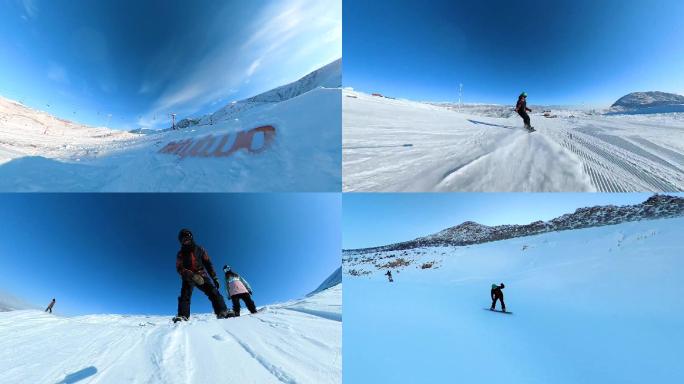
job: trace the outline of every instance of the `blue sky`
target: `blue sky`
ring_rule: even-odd
[[[170,125],[169,112],[177,113],[179,117],[213,112],[231,101],[243,99],[295,80],[341,56],[341,5],[339,0],[186,1],[178,0],[106,0],[100,1],[76,0],[65,2],[30,0],[2,0],[0,8],[0,95],[61,117],[92,125],[130,129],[140,127],[165,127]]]
[[[344,84],[365,92],[379,92],[391,96],[418,100],[457,101],[459,83],[463,83],[464,102],[515,103],[517,95],[524,90],[529,93],[528,103],[607,106],[629,92],[654,90],[684,94],[684,22],[684,2],[680,0],[556,0],[552,1],[532,0],[453,0],[376,2],[361,0],[344,0],[343,5],[343,28]]]
[[[229,264],[253,286],[255,303],[261,305],[299,298],[312,291],[340,266],[341,206],[339,194],[4,194],[0,195],[0,262],[3,266],[0,290],[40,307],[46,306],[53,296],[57,299],[56,310],[63,314],[116,313],[175,314],[181,281],[175,269],[175,259],[179,246],[177,235],[180,228],[187,227],[193,231],[197,243],[205,247],[221,277],[223,264]],[[192,313],[211,312],[210,302],[201,291],[193,292]]]
[[[537,220],[548,220],[573,211],[577,208],[598,205],[633,205],[644,201],[652,194],[644,193],[626,193],[622,194],[598,193],[428,193],[377,194],[356,193],[343,195],[342,242],[344,249],[350,249],[384,245],[404,241],[431,234],[466,221],[474,221],[485,225],[518,224],[527,224]],[[680,192],[672,195],[684,197]]]

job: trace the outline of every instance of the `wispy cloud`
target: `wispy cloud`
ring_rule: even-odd
[[[55,63],[50,63],[47,73],[47,77],[51,80],[58,83],[67,85],[71,83],[70,82],[66,69],[62,66]]]
[[[181,76],[171,69],[176,68],[177,47],[168,47],[160,52],[159,60],[151,65],[149,73],[139,89],[139,94],[163,90],[152,107],[138,122],[153,126],[151,116],[167,113],[172,110],[180,115],[194,113],[218,99],[224,99],[229,95],[239,92],[242,86],[252,83],[265,84],[284,77],[294,80],[305,73],[312,65],[322,65],[341,56],[341,5],[339,0],[290,0],[274,2],[265,8],[244,28],[238,34],[233,30],[226,32],[226,24],[222,17],[208,27],[212,36],[225,36],[219,43],[207,50],[205,54],[197,59],[193,66]],[[269,84],[274,87],[283,84]]]
[[[20,0],[22,7],[23,7],[26,14],[25,16],[32,19],[36,17],[38,14],[39,9],[38,8],[34,0]]]

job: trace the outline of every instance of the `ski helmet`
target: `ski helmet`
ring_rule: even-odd
[[[497,288],[498,286],[496,284],[492,284],[491,287],[493,289]]]
[[[520,97],[527,97],[527,94],[524,90],[520,95]]]
[[[232,270],[230,266],[226,265],[224,265],[223,268],[224,273],[227,273],[231,271]]]
[[[191,241],[192,239],[193,241],[193,236],[191,231],[188,229],[184,228],[179,231],[178,238],[179,242],[181,242],[182,243],[184,238],[189,237]]]

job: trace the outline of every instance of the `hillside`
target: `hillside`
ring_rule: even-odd
[[[30,110],[11,102],[1,104],[10,106],[0,110],[0,191],[17,192],[215,192],[340,191],[341,89],[335,86],[342,73],[339,60],[297,81],[256,97],[259,101],[245,101],[230,105],[184,129],[162,131],[144,134],[91,128],[61,121],[42,112]]]
[[[622,206],[599,206],[580,208],[572,213],[566,214],[548,221],[538,221],[524,225],[502,225],[490,227],[470,221],[445,229],[437,233],[405,242],[378,247],[343,251],[348,255],[355,254],[357,255],[376,252],[402,250],[423,247],[448,246],[461,246],[535,235],[542,233],[594,227],[606,225],[613,225],[632,221],[649,220],[684,216],[684,198],[665,195],[654,195],[642,203],[634,205]]]
[[[457,382],[476,383],[495,381],[530,384],[677,382],[684,372],[678,361],[679,347],[684,340],[684,314],[677,304],[684,293],[680,276],[684,266],[684,246],[681,240],[684,218],[675,218],[637,221],[605,226],[566,230],[458,247],[422,247],[396,251],[382,251],[344,264],[345,296],[361,300],[345,300],[344,349],[353,353],[345,354],[345,381],[402,383],[443,382],[445,377]],[[490,311],[490,284],[505,282],[504,297],[509,315]],[[384,274],[390,268],[395,281],[390,284]]]

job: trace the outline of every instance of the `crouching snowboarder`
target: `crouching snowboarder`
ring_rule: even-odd
[[[231,299],[235,316],[240,316],[240,299],[242,299],[250,312],[252,314],[257,312],[255,304],[251,297],[252,293],[251,287],[247,281],[232,270],[230,266],[224,265],[223,270],[225,275],[226,287],[228,294]]]
[[[181,249],[178,251],[176,261],[176,268],[182,280],[181,294],[178,300],[178,313],[173,321],[188,320],[190,313],[190,304],[193,288],[196,287],[206,294],[210,301],[217,318],[226,318],[230,316],[224,300],[219,291],[220,285],[211,261],[205,249],[195,243],[191,231],[187,229],[182,229],[178,235],[178,239],[181,244]]]
[[[528,131],[533,132],[535,128],[531,127],[530,118],[527,112],[531,112],[531,109],[527,108],[526,101],[527,96],[526,92],[522,92],[519,96],[516,106],[515,111],[522,117],[524,122],[524,126]]]
[[[501,302],[502,312],[506,312],[506,307],[504,301],[504,296],[502,291],[505,287],[505,286],[502,282],[500,285],[492,284],[491,289],[491,296],[492,302],[490,310],[495,310],[495,308],[497,300]]]
[[[393,278],[391,273],[392,272],[388,270],[385,275],[388,277],[389,282],[393,282]]]
[[[52,313],[52,310],[54,305],[56,301],[55,298],[53,298],[48,306],[45,311],[46,312]]]

